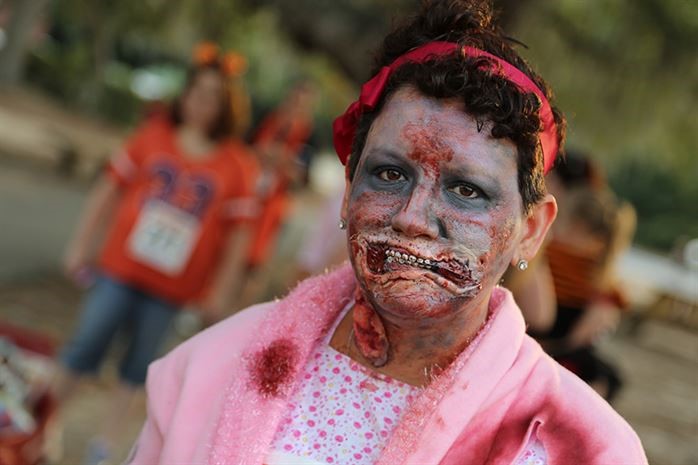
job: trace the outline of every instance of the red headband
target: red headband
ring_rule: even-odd
[[[391,74],[402,65],[407,62],[423,62],[431,58],[447,55],[460,48],[464,56],[473,57],[485,57],[495,62],[496,65],[489,68],[492,72],[501,76],[513,83],[524,93],[534,93],[540,100],[541,104],[539,116],[543,124],[539,137],[543,152],[544,160],[544,172],[547,173],[552,168],[558,149],[558,143],[556,127],[551,107],[544,94],[529,77],[517,68],[500,58],[483,50],[467,46],[460,47],[457,43],[438,41],[429,43],[412,50],[401,56],[389,65],[384,67],[372,78],[362,86],[359,99],[351,104],[344,114],[335,119],[333,125],[334,145],[341,162],[346,165],[350,155],[354,137],[361,114],[365,112],[374,110],[380,99]]]

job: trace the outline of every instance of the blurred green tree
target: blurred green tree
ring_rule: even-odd
[[[575,0],[546,1],[536,0],[515,22],[512,31],[531,47],[525,53],[551,83],[556,92],[558,101],[568,117],[568,146],[581,148],[595,156],[608,171],[614,188],[620,196],[632,201],[638,208],[638,243],[650,247],[669,251],[678,236],[698,236],[698,199],[695,178],[698,171],[698,158],[695,153],[698,139],[694,106],[698,95],[698,63],[695,59],[695,47],[698,42],[698,9],[695,2],[680,0],[597,0],[593,5]]]
[[[663,248],[671,247],[669,237],[695,232],[696,217],[683,208],[675,220],[666,221],[667,209],[663,203],[639,200],[638,179],[665,185],[669,178],[673,179],[672,196],[696,203],[694,188],[698,164],[695,149],[698,145],[694,106],[698,95],[698,64],[694,52],[698,39],[698,11],[693,0],[597,0],[591,4],[577,0],[493,0],[506,30],[531,48],[522,51],[550,81],[569,120],[569,143],[596,155],[607,168],[620,195],[643,202],[638,237],[647,245]],[[329,144],[329,122],[353,97],[356,85],[368,77],[371,54],[393,20],[414,9],[418,0],[54,0],[51,4],[52,38],[35,50],[30,78],[36,83],[81,106],[124,121],[133,116],[138,100],[127,86],[133,71],[152,64],[169,64],[182,68],[188,61],[193,44],[205,38],[245,53],[250,63],[247,82],[258,109],[272,107],[296,78],[313,77],[324,91],[319,127],[325,144]],[[25,36],[32,21],[14,19],[17,37]],[[51,0],[13,0],[10,4],[27,7]],[[644,234],[662,223],[667,225],[667,234]],[[642,175],[623,176],[636,165],[643,167]],[[660,169],[670,174],[657,179],[645,174]],[[6,63],[0,58],[0,75]]]
[[[324,54],[331,58],[342,71],[357,84],[367,79],[371,61],[371,54],[388,30],[393,20],[403,17],[405,12],[415,11],[419,4],[418,0],[376,0],[372,1],[354,0],[243,0],[249,9],[272,8],[279,12],[280,25],[295,44],[305,50]],[[500,20],[505,28],[512,23],[531,0],[495,0],[495,5],[500,14]]]
[[[12,1],[0,2],[0,7],[10,12],[4,40],[4,46],[0,46],[0,84],[11,85],[17,84],[22,77],[25,65],[31,44],[31,33],[42,15],[50,0],[16,0]]]

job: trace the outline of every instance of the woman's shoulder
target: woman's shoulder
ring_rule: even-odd
[[[542,435],[555,436],[565,431],[566,438],[563,443],[573,441],[574,437],[579,436],[581,444],[588,440],[596,444],[597,449],[596,453],[601,457],[624,457],[632,463],[644,463],[644,452],[639,437],[630,425],[620,414],[586,383],[543,352],[536,368],[532,374],[533,379],[538,377],[538,383],[546,392],[543,396],[546,400],[539,415],[545,419]],[[529,343],[537,345],[531,338]]]
[[[209,378],[217,376],[211,373],[227,373],[239,366],[243,354],[253,344],[259,341],[263,334],[274,333],[276,326],[293,317],[301,306],[307,313],[320,307],[340,310],[347,301],[354,286],[354,280],[348,279],[352,270],[348,264],[340,267],[331,273],[310,278],[302,282],[282,300],[258,304],[241,311],[198,334],[178,346],[165,356],[152,364],[149,371],[149,378],[157,377],[164,380],[169,379],[195,378],[199,376]],[[275,312],[274,318],[269,318],[270,312]],[[309,326],[305,325],[303,330],[308,331]],[[309,301],[314,304],[305,305]]]
[[[149,366],[146,384],[148,396],[148,420],[160,434],[167,436],[173,427],[176,432],[181,425],[194,423],[202,425],[210,415],[216,415],[211,409],[226,391],[226,387],[237,373],[246,346],[255,333],[255,325],[274,308],[274,303],[265,303],[248,308],[209,328],[181,344],[166,355]],[[209,400],[209,407],[202,407],[201,399]]]
[[[134,134],[143,136],[158,137],[165,137],[173,134],[175,129],[171,121],[166,115],[156,114],[155,115],[151,115],[143,119],[138,125],[134,131]]]
[[[202,331],[189,339],[180,345],[183,350],[194,351],[216,345],[220,343],[224,343],[229,347],[237,336],[248,333],[250,328],[256,323],[261,321],[278,302],[265,302],[253,305],[234,314]],[[242,342],[241,338],[235,340]]]
[[[240,139],[232,138],[227,138],[220,142],[219,149],[222,156],[218,158],[222,165],[230,169],[236,170],[242,170],[249,173],[251,171],[255,172],[259,169],[257,159],[251,148]]]
[[[235,137],[226,137],[218,141],[218,146],[220,151],[228,155],[233,155],[239,157],[249,157],[254,158],[254,155],[250,146],[245,143],[242,139]]]
[[[180,344],[162,358],[153,363],[152,369],[160,372],[161,377],[166,372],[186,372],[204,367],[208,370],[214,369],[213,365],[222,366],[239,359],[240,354],[251,340],[254,334],[253,328],[275,307],[275,302],[268,302],[251,306],[206,329]]]
[[[136,162],[145,158],[155,153],[168,152],[174,136],[174,129],[170,121],[162,116],[149,116],[139,123],[137,127],[134,129],[126,143],[131,156],[136,158]]]

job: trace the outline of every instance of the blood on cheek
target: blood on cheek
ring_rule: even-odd
[[[364,230],[367,228],[383,228],[390,224],[391,217],[400,207],[400,200],[394,196],[384,192],[370,191],[367,190],[357,195],[352,201],[349,207],[349,216],[350,234],[357,232],[350,229],[354,228]]]
[[[402,135],[404,139],[410,142],[411,149],[407,155],[422,169],[426,177],[435,180],[439,178],[440,164],[451,161],[454,156],[454,151],[443,139],[444,128],[434,123],[423,125],[408,123],[402,129]],[[404,199],[386,192],[364,189],[368,183],[367,179],[368,173],[360,173],[354,181],[359,193],[353,200],[350,212],[353,222],[366,226],[385,224],[387,219],[389,225],[390,217],[402,208]],[[365,167],[360,166],[359,172]],[[409,204],[411,198],[406,201]]]
[[[491,214],[490,225],[488,229],[488,233],[491,240],[491,252],[497,256],[505,258],[507,254],[507,249],[511,246],[516,227],[514,217],[516,213],[503,209],[494,209]]]

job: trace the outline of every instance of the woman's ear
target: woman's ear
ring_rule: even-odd
[[[535,256],[543,243],[550,228],[557,215],[557,203],[555,199],[551,194],[547,194],[541,201],[533,206],[524,223],[523,228],[523,234],[516,253],[512,258],[512,265],[515,267],[520,260],[531,261]]]

